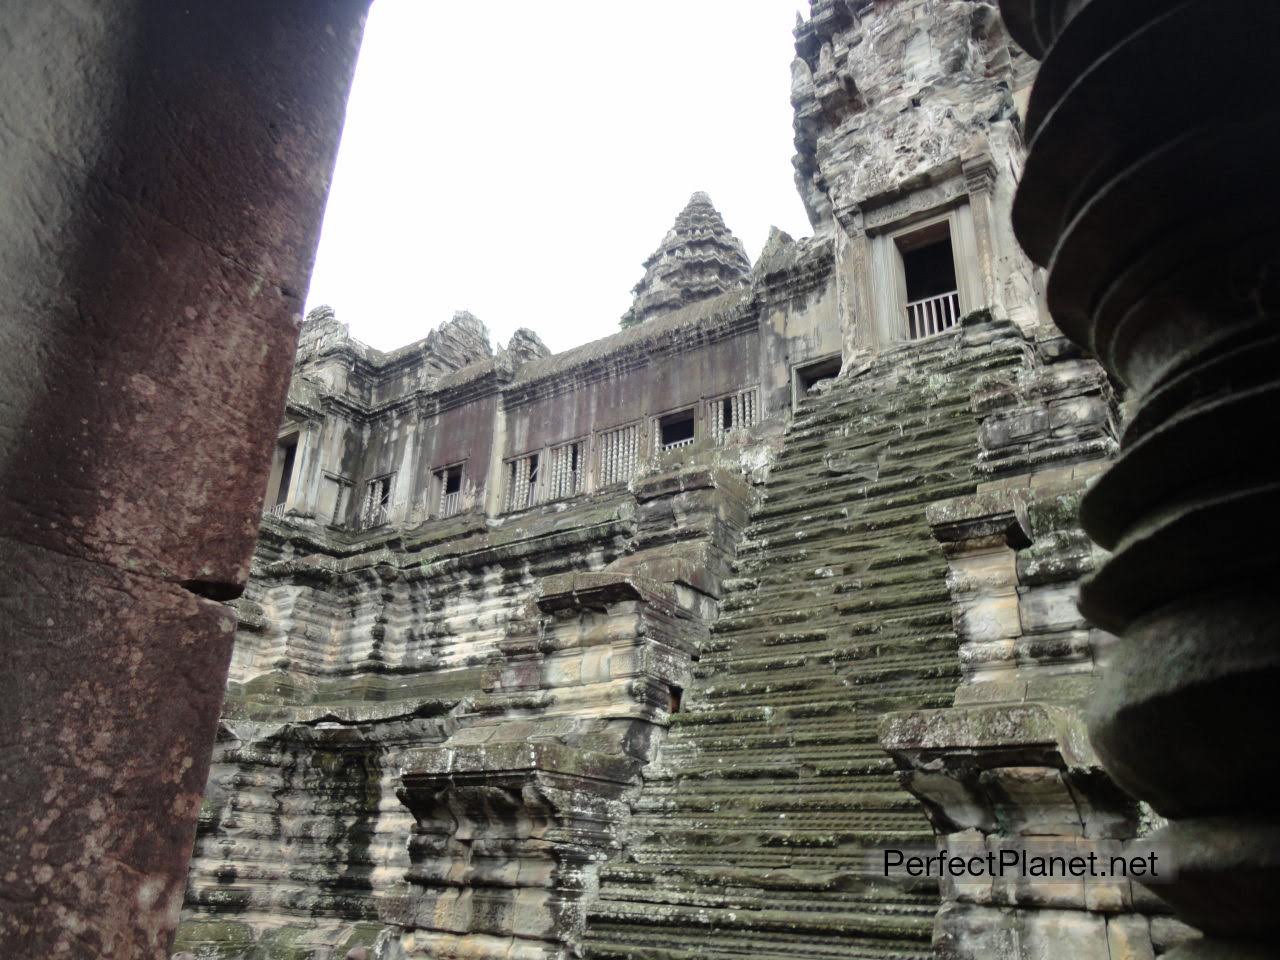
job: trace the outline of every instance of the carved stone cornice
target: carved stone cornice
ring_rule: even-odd
[[[504,392],[504,403],[508,409],[569,393],[586,385],[644,367],[663,358],[727,339],[754,333],[758,327],[758,310],[752,305],[749,290],[736,290],[727,294],[647,322],[575,349],[525,364]]]
[[[986,152],[968,156],[962,159],[962,169],[968,191],[971,195],[988,194],[993,190],[998,172],[993,158]]]

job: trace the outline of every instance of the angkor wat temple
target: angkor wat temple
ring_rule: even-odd
[[[877,878],[866,854],[889,844],[931,845],[934,835],[965,834],[997,847],[1031,833],[1105,851],[1142,829],[1142,811],[1110,783],[1086,744],[1080,709],[1108,640],[1076,611],[1077,582],[1096,559],[1074,516],[1080,493],[1116,450],[1116,395],[1099,366],[1066,343],[1043,309],[1042,279],[1013,241],[1008,210],[1024,156],[1021,113],[1035,69],[988,4],[912,1],[861,5],[819,0],[797,31],[792,81],[799,187],[815,230],[806,240],[775,233],[754,266],[705,194],[695,194],[646,264],[621,332],[553,356],[530,330],[494,351],[481,321],[462,313],[420,341],[387,354],[353,341],[329,309],[314,310],[303,329],[239,626],[178,946],[204,957],[333,957],[376,942],[379,956],[496,958],[927,957],[936,931],[949,956],[1048,955],[1101,958],[1166,948],[1183,934],[1151,897],[1124,884],[965,892]]]
[[[17,863],[70,909],[14,911],[0,944],[41,944],[41,956],[197,957],[201,960],[690,960],[694,958],[1133,960],[1270,957],[1277,920],[1275,804],[1257,793],[1277,767],[1275,746],[1257,747],[1277,672],[1275,636],[1275,479],[1254,448],[1274,425],[1275,174],[1247,159],[1223,174],[1221,151],[1278,139],[1260,36],[1280,37],[1280,12],[1253,0],[1222,16],[1200,0],[875,0],[813,0],[793,31],[794,176],[814,233],[797,239],[775,230],[754,264],[705,193],[694,193],[650,258],[616,333],[554,355],[530,329],[495,347],[482,321],[464,312],[391,353],[365,346],[324,306],[302,324],[248,570],[241,562],[254,533],[195,509],[148,553],[119,547],[151,493],[77,530],[128,578],[156,577],[167,623],[202,616],[172,653],[100,660],[136,697],[126,724],[89,678],[60,701],[24,651],[5,708],[45,718],[22,731],[16,757],[68,749],[72,773],[0,773],[0,786],[41,815],[0,843],[0,867]],[[1182,881],[1161,887],[1126,878],[939,880],[881,870],[883,850],[1059,848],[1111,857],[1152,836],[1181,847]],[[12,586],[43,597],[69,549],[58,526],[1,535],[40,546]],[[106,808],[90,787],[128,728],[164,774],[117,780]],[[50,854],[42,837],[65,812],[103,830],[80,854]],[[226,655],[231,665],[207,778],[193,731],[215,705]],[[246,472],[202,476],[201,503],[239,504]],[[88,591],[78,630],[95,636],[116,588]],[[191,464],[249,462],[250,428]],[[106,842],[128,811],[174,828]],[[193,372],[251,379],[230,347]],[[313,42],[350,67],[355,47],[327,25]],[[243,419],[276,415],[266,375]],[[44,637],[44,601],[30,601],[15,622]],[[317,123],[316,167],[331,161],[337,130]],[[1231,71],[1234,100],[1217,102],[1203,78]],[[184,892],[177,876],[191,819],[196,837]],[[108,925],[84,920],[106,899],[121,905]],[[56,474],[35,457],[21,488]],[[1215,247],[1209,222],[1232,225],[1231,244]],[[311,75],[283,94],[309,104]]]

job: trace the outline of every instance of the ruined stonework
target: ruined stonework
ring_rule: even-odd
[[[555,355],[529,330],[494,348],[480,320],[462,312],[418,342],[387,354],[357,342],[327,307],[313,312],[303,329],[249,586],[235,606],[240,626],[178,946],[206,958],[398,958],[1037,957],[1150,957],[1192,934],[1140,886],[1060,888],[1030,881],[981,889],[883,876],[875,857],[886,847],[968,841],[994,850],[1042,836],[1099,849],[1118,848],[1148,827],[1150,814],[1111,783],[1083,735],[1082,706],[1111,640],[1075,612],[1078,583],[1100,559],[1075,522],[1077,500],[1117,450],[1118,398],[1098,363],[1065,341],[1040,307],[1040,280],[1005,225],[1022,155],[1018,107],[1035,65],[1010,42],[992,5],[968,0],[816,1],[796,32],[797,174],[816,234],[797,241],[775,230],[753,266],[704,194],[696,194],[651,259],[619,333]]]

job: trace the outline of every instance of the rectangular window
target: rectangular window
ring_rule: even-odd
[[[287,502],[294,468],[298,443],[298,439],[296,435],[289,440],[281,444],[282,454],[282,463],[280,481],[276,503],[282,505]]]
[[[437,469],[433,475],[433,482],[436,492],[434,515],[438,518],[451,517],[461,511],[462,497],[463,463]]]
[[[655,440],[659,450],[663,452],[690,446],[695,442],[695,419],[693,407],[685,410],[669,414],[658,418]]]
[[[391,495],[393,473],[367,480],[359,519],[360,527],[365,528],[377,527],[390,521]]]
[[[838,355],[794,367],[793,370],[793,401],[798,403],[811,393],[817,385],[836,378],[841,368],[842,358]]]
[[[906,289],[907,304],[906,308],[909,339],[918,339],[944,332],[954,326],[960,319],[960,303],[952,242],[948,223],[942,222],[897,239],[896,243],[901,257]]]
[[[506,488],[504,506],[504,512],[522,511],[538,503],[540,454],[534,453],[522,457],[506,461]]]
[[[600,461],[600,486],[605,487],[629,482],[634,474],[638,460],[640,435],[639,424],[633,424],[600,433],[598,446]]]
[[[733,431],[745,430],[755,424],[759,418],[758,389],[753,387],[743,391],[707,401],[711,436],[717,445],[725,443]]]
[[[550,469],[547,481],[547,499],[552,500],[565,499],[581,493],[585,487],[586,440],[577,440],[557,446],[550,451]]]
[[[275,449],[264,507],[264,512],[273,516],[283,517],[288,507],[300,435],[296,432],[279,440]]]

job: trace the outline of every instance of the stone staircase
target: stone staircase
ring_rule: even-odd
[[[599,960],[676,960],[689,957],[926,958],[938,897],[936,884],[890,882],[877,874],[875,852],[887,846],[932,846],[932,832],[917,802],[898,787],[893,764],[876,743],[877,722],[886,711],[949,706],[960,675],[942,554],[924,518],[926,504],[973,491],[977,439],[970,395],[979,377],[1023,363],[1021,341],[988,324],[894,349],[801,406],[745,535],[711,640],[633,814],[624,855],[603,869],[598,897],[588,916],[584,953]]]

